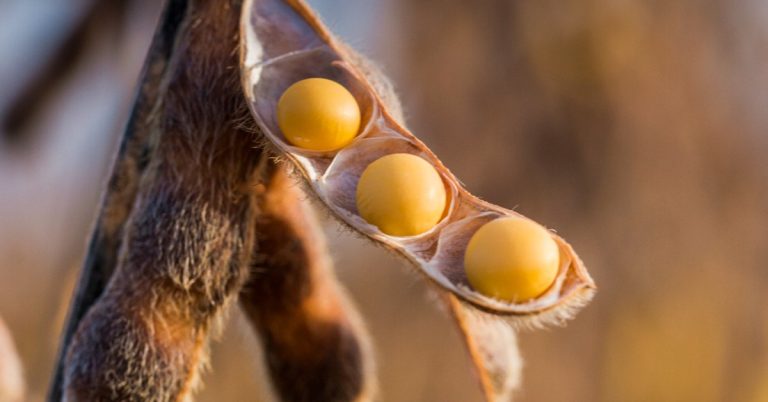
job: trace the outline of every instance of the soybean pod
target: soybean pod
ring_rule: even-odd
[[[515,329],[563,323],[590,300],[597,286],[570,245],[553,232],[514,211],[483,201],[469,193],[429,148],[404,126],[399,107],[385,79],[332,34],[302,0],[247,0],[242,14],[240,51],[242,83],[252,115],[268,145],[292,165],[309,190],[339,221],[389,250],[406,258],[412,267],[433,285],[454,315],[480,376],[487,400],[506,400],[518,381],[520,365],[516,344]],[[338,127],[324,119],[348,115],[322,106],[304,110],[303,101],[317,94],[296,96],[294,86],[318,79],[338,84],[354,99],[359,116],[343,117]],[[498,292],[494,285],[505,278],[531,279],[533,284],[505,283]],[[351,110],[344,94],[331,84],[332,97],[341,99],[345,109]],[[495,252],[507,242],[519,249],[513,253]],[[511,258],[508,265],[481,257],[491,253],[496,259]],[[482,277],[494,269],[504,271],[495,277]],[[397,175],[401,163],[406,176]]]

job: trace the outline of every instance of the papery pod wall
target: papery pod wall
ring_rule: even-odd
[[[582,262],[569,245],[557,235],[550,233],[559,248],[560,266],[556,279],[547,291],[530,301],[508,302],[483,295],[470,287],[464,272],[464,254],[470,238],[482,225],[500,217],[521,215],[473,197],[433,153],[395,118],[400,106],[382,100],[391,98],[377,76],[344,44],[333,36],[304,1],[250,0],[244,3],[241,30],[241,70],[244,89],[252,114],[266,140],[265,146],[271,146],[287,160],[305,182],[310,195],[316,196],[332,215],[351,228],[390,250],[403,256],[440,291],[463,333],[471,356],[475,363],[486,399],[490,401],[507,401],[518,382],[520,364],[516,349],[514,326],[537,326],[549,323],[562,323],[591,298],[595,286]],[[405,153],[418,156],[432,164],[442,178],[448,197],[448,204],[442,220],[430,230],[416,236],[402,237],[387,235],[361,218],[355,202],[357,183],[364,169],[382,156]],[[289,143],[277,122],[278,100],[288,87],[304,78],[329,78],[347,87],[356,99],[362,114],[361,130],[352,142],[339,150],[319,152],[299,148]]]

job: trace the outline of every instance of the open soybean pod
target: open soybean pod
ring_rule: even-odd
[[[241,30],[241,66],[244,89],[251,111],[263,134],[285,158],[294,165],[306,181],[310,190],[326,205],[333,215],[350,227],[389,249],[402,255],[440,291],[458,323],[479,373],[484,392],[489,401],[507,400],[518,379],[520,364],[516,343],[515,327],[562,323],[590,299],[596,287],[581,261],[567,242],[549,231],[559,251],[559,266],[553,283],[543,294],[523,302],[511,302],[487,296],[473,290],[468,281],[464,265],[464,255],[471,238],[480,227],[497,218],[509,216],[521,217],[517,213],[483,201],[470,194],[431,151],[398,121],[399,109],[388,101],[389,94],[380,92],[382,86],[366,65],[342,43],[332,35],[302,0],[247,0],[243,10]],[[446,189],[447,203],[442,219],[429,230],[414,236],[401,237],[388,235],[362,218],[356,203],[357,184],[364,170],[372,163],[387,155],[402,153],[415,155],[429,162],[439,174]],[[291,85],[304,79],[317,77],[329,79],[341,84],[351,92],[360,107],[360,129],[354,140],[342,148],[331,151],[314,151],[290,145],[277,122],[277,106],[281,96]]]

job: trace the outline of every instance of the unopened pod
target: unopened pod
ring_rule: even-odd
[[[245,4],[241,28],[241,67],[244,90],[252,113],[264,136],[300,173],[309,188],[334,216],[353,229],[406,258],[419,273],[439,290],[460,326],[471,355],[478,369],[483,388],[488,400],[501,400],[509,394],[516,383],[519,367],[514,330],[518,327],[562,323],[589,301],[596,287],[581,261],[568,243],[551,231],[547,232],[556,248],[557,264],[550,286],[533,296],[518,300],[480,293],[471,286],[466,273],[465,256],[469,242],[480,228],[494,220],[511,217],[529,220],[518,213],[483,201],[469,193],[435,155],[401,124],[400,112],[389,100],[389,94],[367,65],[329,32],[310,9],[301,0],[248,0]],[[367,168],[380,159],[402,154],[415,156],[432,166],[444,188],[445,204],[442,213],[430,227],[413,235],[394,235],[365,219],[359,208],[357,197],[358,185]],[[281,98],[291,86],[304,80],[320,78],[332,81],[344,87],[355,100],[359,109],[359,127],[353,138],[337,149],[316,150],[298,147],[287,138],[278,120],[278,108]]]

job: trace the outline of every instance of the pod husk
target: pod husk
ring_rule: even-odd
[[[513,303],[492,298],[471,290],[463,270],[463,255],[471,235],[484,223],[502,216],[523,216],[518,213],[481,200],[469,193],[431,150],[402,125],[401,111],[386,78],[331,34],[311,9],[301,0],[246,0],[241,21],[241,71],[244,90],[251,112],[268,144],[293,165],[309,189],[336,218],[355,231],[407,259],[415,269],[438,290],[459,326],[479,374],[485,395],[488,401],[506,400],[519,381],[520,359],[517,351],[515,330],[520,327],[537,327],[549,324],[562,324],[591,299],[596,288],[583,263],[568,243],[556,234],[550,234],[559,246],[561,264],[555,283],[542,296],[523,303]],[[405,152],[417,155],[432,163],[443,178],[450,200],[444,219],[426,233],[411,237],[388,236],[363,220],[357,212],[354,199],[357,179],[366,165],[382,156],[397,152]],[[362,131],[350,145],[335,152],[316,152],[293,147],[283,138],[276,123],[275,108],[280,95],[292,82],[311,77],[323,77],[335,80],[346,86],[359,102],[363,117]]]

